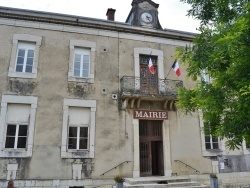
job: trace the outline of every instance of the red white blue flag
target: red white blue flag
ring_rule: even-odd
[[[180,76],[181,74],[178,62],[179,61],[175,60],[172,66],[172,68],[175,72],[177,76]]]
[[[155,74],[155,69],[152,62],[151,58],[149,58],[149,65],[148,63],[149,71],[153,74]]]

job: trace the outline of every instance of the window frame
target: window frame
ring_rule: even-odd
[[[155,56],[157,60],[157,69],[156,71],[158,76],[157,79],[164,80],[165,78],[165,73],[164,73],[166,69],[164,67],[164,55],[163,51],[157,49],[149,48],[134,48],[134,76],[140,78],[141,74],[140,73],[140,56]],[[161,81],[159,81],[157,87],[159,91],[164,93],[166,89],[162,85]],[[136,90],[140,90],[140,79],[135,83],[136,87]]]
[[[80,151],[89,150],[89,136],[90,138],[89,131],[89,126],[70,126],[69,124],[68,128],[73,127],[77,128],[77,137],[70,137],[68,134],[67,149],[67,150],[71,150]],[[80,143],[79,143],[81,138],[85,138],[86,137],[81,137],[80,134],[80,129],[82,128],[87,128],[87,148],[85,149],[79,149],[79,147]],[[69,146],[69,138],[77,138],[77,143],[76,147],[77,145],[76,149],[70,149]]]
[[[35,118],[38,98],[37,97],[29,96],[22,96],[6,95],[2,95],[1,107],[0,122],[0,157],[5,157],[9,158],[13,157],[15,158],[19,158],[32,157],[33,141],[35,125]],[[7,113],[8,104],[28,104],[30,105],[29,114],[30,114],[29,123],[27,129],[27,133],[26,148],[15,148],[17,149],[11,148],[5,148],[5,145],[7,130],[8,123],[6,118],[8,114]]]
[[[10,61],[8,76],[10,77],[29,78],[35,78],[37,77],[37,73],[39,54],[39,49],[41,45],[42,37],[33,35],[25,34],[14,34],[12,42],[13,43]],[[29,72],[17,72],[16,69],[17,60],[19,45],[22,43],[34,43],[34,55],[32,71],[31,73]]]
[[[225,139],[220,139],[218,136],[218,149],[206,149],[205,135],[204,130],[204,123],[203,116],[201,112],[199,112],[200,129],[201,139],[201,143],[202,155],[205,157],[211,157],[221,155],[226,155]]]
[[[14,137],[14,147],[12,148],[9,147],[8,149],[18,149],[18,140],[20,137],[24,137],[26,138],[25,149],[27,146],[28,130],[28,124],[22,123],[23,124],[16,123],[18,124],[11,123],[7,123],[7,130],[5,138],[5,149],[7,149],[6,146],[7,137]],[[16,127],[15,134],[14,136],[10,135],[7,135],[8,131],[8,127],[11,125],[15,125]],[[19,136],[19,130],[20,126],[24,126],[25,125],[27,127],[26,130],[27,128],[26,132],[26,136]]]
[[[64,99],[63,110],[63,126],[62,133],[61,154],[61,158],[94,158],[95,144],[95,131],[96,111],[96,100],[90,100],[70,99]],[[88,149],[84,150],[80,149],[81,150],[72,149],[68,149],[68,135],[69,123],[69,111],[70,107],[90,108],[90,123],[88,126]],[[84,126],[80,126],[83,127],[87,127],[86,125]]]
[[[95,58],[96,46],[96,42],[89,41],[85,40],[70,40],[70,44],[69,49],[70,51],[69,64],[68,81],[79,82],[95,83],[94,82],[94,74]],[[89,50],[89,76],[87,77],[80,77],[74,76],[74,70],[75,56],[75,52],[79,49]]]
[[[74,50],[74,54],[73,71],[73,76],[77,78],[89,78],[90,76],[90,51],[84,48],[75,48]],[[79,55],[80,57],[80,75],[78,76],[75,75],[76,63],[76,55]],[[84,61],[84,56],[88,56],[88,62],[86,63]],[[87,76],[84,76],[82,72],[83,70],[87,70]],[[84,64],[89,64],[88,65],[88,69],[84,69]]]
[[[212,80],[209,74],[204,70],[202,71],[201,80],[207,83],[211,83],[212,81]]]
[[[17,53],[16,55],[15,72],[30,73],[32,73],[33,70],[32,70],[34,66],[35,52],[35,44],[24,42],[19,42],[18,45]],[[33,59],[31,72],[26,72],[28,57],[29,51],[32,50],[33,50]],[[24,50],[24,54],[22,67],[22,71],[17,71],[18,62],[19,54],[20,50]]]
[[[219,150],[219,143],[219,139],[210,134],[210,135],[204,135],[205,137],[205,144],[206,150]],[[214,143],[217,143],[218,147],[218,148],[214,148],[213,144],[214,146]],[[207,148],[206,144],[209,143],[210,147],[211,148]],[[208,137],[209,136],[209,142],[206,141],[206,137]],[[212,140],[214,139],[218,140],[215,142]]]
[[[134,48],[134,69],[135,77],[140,77],[140,55],[155,56],[156,56],[157,60],[157,66],[158,78],[160,79],[164,79],[164,60],[163,51],[157,50],[158,49],[146,48]]]

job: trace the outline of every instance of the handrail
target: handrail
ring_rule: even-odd
[[[176,98],[178,94],[177,89],[183,87],[183,81],[179,80],[162,79],[154,78],[155,77],[149,78],[145,78],[130,76],[123,76],[120,80],[120,89],[122,93],[127,94],[129,94],[128,93],[137,95],[138,94],[151,94],[160,96],[164,96],[172,98]]]
[[[194,170],[195,170],[195,171],[200,173],[200,171],[196,169],[185,163],[179,160],[174,160],[175,162],[179,162],[185,165],[187,166],[185,167],[188,167]]]
[[[140,79],[142,77],[136,76],[138,77],[134,76],[122,76],[121,79],[128,78],[139,78]],[[166,79],[161,79],[164,80],[168,80],[179,81],[181,80],[168,79],[164,78]]]
[[[119,166],[125,163],[128,163],[132,161],[125,161],[116,166],[105,172],[100,175],[101,176],[102,176],[112,170],[117,168]]]

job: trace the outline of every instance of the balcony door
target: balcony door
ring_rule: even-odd
[[[158,92],[158,79],[157,62],[157,57],[153,56],[140,55],[140,89],[141,93],[152,94],[157,94]],[[148,68],[149,60],[151,58],[155,71],[155,72],[153,75],[149,70],[149,66]]]

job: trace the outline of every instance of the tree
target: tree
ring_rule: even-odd
[[[205,130],[211,134],[223,138],[228,138],[226,144],[231,150],[241,145],[243,139],[250,144],[250,1],[244,0],[180,0],[183,2],[190,4],[192,8],[188,11],[188,15],[192,16],[201,21],[200,32],[193,41],[192,45],[188,46],[184,49],[179,48],[177,56],[187,68],[188,76],[198,83],[196,86],[188,89],[184,88],[179,89],[179,100],[177,104],[179,108],[187,113],[197,111],[201,111],[205,122]],[[203,79],[204,74],[210,76],[212,82],[208,82]]]

